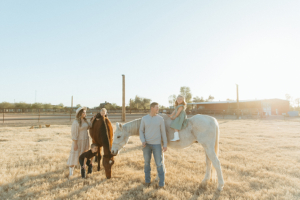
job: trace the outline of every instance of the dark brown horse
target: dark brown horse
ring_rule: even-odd
[[[91,119],[92,126],[89,130],[90,135],[92,139],[93,143],[97,144],[99,148],[98,149],[98,154],[97,158],[98,164],[98,171],[100,171],[101,150],[103,146],[104,149],[103,164],[105,170],[106,176],[109,180],[111,177],[111,168],[114,163],[113,155],[111,153],[111,148],[113,140],[113,129],[110,121],[107,117],[107,115],[104,117],[101,116],[100,113],[95,114]]]

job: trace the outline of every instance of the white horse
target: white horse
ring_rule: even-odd
[[[224,182],[220,162],[218,158],[219,148],[219,127],[218,123],[216,119],[210,116],[204,115],[196,115],[188,119],[188,123],[186,128],[182,129],[179,133],[180,140],[175,142],[170,141],[174,136],[174,130],[170,126],[172,120],[165,114],[160,114],[164,118],[168,143],[168,147],[178,149],[186,148],[196,142],[197,142],[203,146],[206,154],[206,173],[204,178],[201,183],[204,186],[206,186],[208,180],[212,179],[215,180],[215,171],[212,170],[211,163],[216,171],[218,179],[218,190],[221,191],[224,186]],[[141,119],[136,119],[123,125],[119,123],[116,123],[116,129],[114,134],[114,138],[112,146],[111,151],[113,155],[117,155],[120,151],[128,142],[130,136],[139,136],[139,130]]]

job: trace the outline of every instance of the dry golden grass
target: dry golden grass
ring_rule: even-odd
[[[139,138],[135,137],[130,138],[129,143],[121,154],[116,157],[116,161],[113,167],[113,176],[111,180],[106,180],[103,166],[100,172],[96,172],[96,164],[94,164],[93,174],[86,179],[81,179],[79,169],[75,170],[74,178],[68,181],[68,170],[66,163],[71,146],[70,131],[70,125],[58,125],[40,129],[29,129],[29,127],[0,127],[0,161],[1,165],[0,178],[0,199],[289,199],[300,199],[300,123],[296,121],[270,120],[219,120],[220,126],[220,157],[225,183],[224,190],[220,193],[215,192],[217,183],[209,182],[207,188],[200,188],[199,185],[205,174],[205,158],[203,148],[197,143],[184,150],[169,149],[165,154],[166,176],[166,188],[157,190],[157,184],[154,180],[156,173],[156,168],[152,159],[152,183],[150,187],[144,187],[143,158]]]

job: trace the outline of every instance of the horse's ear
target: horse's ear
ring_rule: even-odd
[[[122,130],[123,129],[122,124],[117,122],[116,124],[117,128],[118,129]]]

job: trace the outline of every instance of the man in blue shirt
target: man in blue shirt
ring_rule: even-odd
[[[145,163],[144,167],[145,177],[145,182],[148,187],[151,181],[151,175],[150,177],[151,168],[150,164],[152,153],[153,153],[157,169],[159,179],[159,186],[164,188],[165,182],[165,172],[163,160],[163,152],[167,151],[167,140],[165,127],[164,120],[161,116],[157,115],[159,110],[158,103],[154,102],[150,104],[150,113],[142,118],[140,127],[139,132],[143,148],[143,154]],[[162,150],[161,141],[163,141],[163,148]]]

